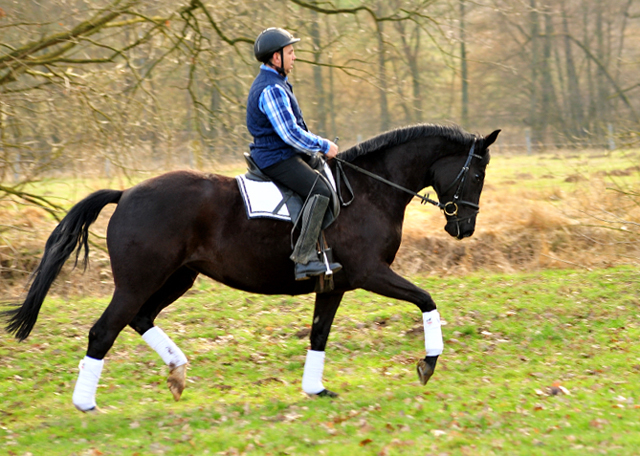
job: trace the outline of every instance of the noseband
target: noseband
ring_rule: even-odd
[[[482,159],[482,157],[474,153],[476,142],[475,138],[474,140],[465,163],[455,179],[442,193],[446,193],[457,184],[457,188],[452,200],[440,206],[446,215],[452,217],[457,216],[458,212],[458,207],[461,205],[469,206],[475,210],[474,215],[479,212],[479,205],[471,202],[460,199],[460,195],[464,186],[465,180],[469,170],[472,158]],[[458,221],[461,219],[457,218],[451,221]]]
[[[339,171],[336,174],[337,185],[335,187],[340,188],[341,175],[344,176],[345,184],[352,196],[351,200],[347,202],[342,200],[342,194],[339,195],[343,206],[348,206],[353,200],[353,192],[345,174],[341,164],[345,164],[359,172],[373,178],[397,189],[421,199],[421,204],[429,203],[441,209],[447,216],[452,217],[457,216],[459,206],[464,205],[475,209],[474,215],[479,212],[479,206],[474,203],[460,199],[460,197],[470,165],[472,158],[482,159],[482,157],[474,153],[476,143],[476,139],[474,139],[465,163],[455,179],[447,188],[443,193],[447,192],[457,184],[457,188],[451,201],[444,203],[430,199],[428,195],[421,195],[397,184],[368,171],[342,159],[335,157]],[[463,219],[457,217],[451,221],[457,222]]]

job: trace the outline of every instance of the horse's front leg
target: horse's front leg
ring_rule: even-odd
[[[302,382],[302,387],[304,392],[310,395],[332,397],[337,397],[337,393],[328,390],[323,386],[322,379],[324,367],[325,350],[332,323],[344,293],[332,293],[330,294],[317,294],[315,304],[312,327],[310,336],[311,348],[307,353]]]
[[[443,351],[443,341],[441,328],[440,315],[430,294],[393,272],[388,266],[384,265],[368,276],[359,287],[377,294],[414,303],[419,307],[422,312],[424,325],[426,357],[418,361],[417,371],[421,384],[425,385],[434,373],[438,357]]]

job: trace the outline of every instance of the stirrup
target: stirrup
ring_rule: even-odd
[[[323,263],[319,261],[312,261],[306,264],[298,263],[295,264],[295,280],[299,281],[308,279],[316,276],[327,275],[327,268],[330,272],[330,275],[342,269],[342,265],[338,263]]]

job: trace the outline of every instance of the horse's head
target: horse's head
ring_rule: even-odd
[[[451,235],[459,240],[470,236],[474,233],[476,217],[479,210],[479,202],[484,180],[486,166],[489,162],[489,146],[495,142],[500,131],[497,130],[485,137],[477,138],[464,155],[450,155],[439,159],[433,174],[433,187],[437,192],[440,203],[444,205],[443,209],[447,222],[444,229]]]

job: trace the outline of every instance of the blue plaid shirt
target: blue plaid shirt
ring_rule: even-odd
[[[330,146],[329,141],[303,129],[297,124],[288,95],[282,88],[276,85],[270,85],[265,88],[261,94],[259,100],[259,108],[269,119],[275,130],[284,142],[300,151],[312,154],[318,152],[328,153]],[[262,68],[278,73],[274,70],[262,64]]]

